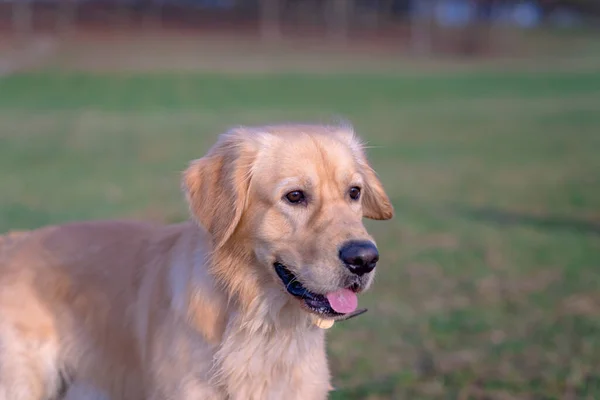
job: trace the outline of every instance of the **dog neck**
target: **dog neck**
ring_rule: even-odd
[[[171,252],[170,268],[166,273],[173,315],[189,329],[182,330],[193,334],[191,339],[195,346],[203,346],[196,340],[201,336],[205,343],[203,357],[211,357],[212,366],[205,372],[208,385],[230,400],[294,399],[324,399],[329,388],[329,373],[325,350],[324,332],[310,322],[310,315],[301,309],[293,298],[278,287],[275,281],[257,273],[259,269],[249,251],[239,248],[223,248],[211,254],[208,248],[197,245],[206,241],[202,230],[194,228],[191,234],[183,235]]]
[[[308,327],[310,320],[309,315],[300,308],[294,299],[287,294],[275,283],[270,275],[259,266],[251,247],[238,244],[236,246],[226,245],[212,252],[208,264],[208,270],[227,297],[228,303],[234,305],[242,321],[260,321],[265,325],[265,329],[270,325],[281,327],[285,326],[294,329],[302,329]]]
[[[290,398],[289,387],[297,387],[301,381],[307,397],[302,398],[319,398],[312,395],[329,386],[329,374],[325,354],[324,332],[312,324],[310,315],[299,307],[296,301],[274,284],[269,283],[268,277],[258,275],[254,258],[250,252],[239,247],[235,248],[224,247],[212,254],[208,269],[228,299],[227,317],[221,339],[215,348],[213,384],[230,389],[230,399]]]
[[[237,246],[227,245],[211,252],[208,247],[197,246],[206,238],[204,231],[193,225],[191,230],[192,234],[184,236],[172,251],[171,267],[169,274],[171,306],[175,312],[191,324],[209,343],[216,345],[221,342],[227,326],[233,323],[231,315],[236,315],[235,324],[247,327],[252,327],[250,331],[284,329],[304,331],[312,327],[310,315],[299,307],[296,300],[283,291],[266,271],[261,275],[251,248],[238,244]]]
[[[326,360],[324,336],[323,331],[308,323],[293,323],[293,320],[273,322],[267,315],[264,321],[260,319],[268,306],[258,306],[253,317],[249,314],[232,314],[221,342],[214,355],[214,373],[211,378],[211,384],[227,391],[228,399],[290,399],[323,398],[311,394],[324,392],[329,386],[329,372]],[[294,393],[290,393],[290,388],[296,388]]]

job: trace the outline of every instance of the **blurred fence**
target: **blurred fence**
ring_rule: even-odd
[[[529,28],[546,25],[563,27],[599,26],[600,0],[528,0],[524,1],[508,0],[0,0],[0,29],[22,38],[38,32],[67,34],[83,27],[107,30],[121,28],[176,29],[215,29],[228,32],[233,30],[255,35],[263,40],[274,41],[290,35],[313,35],[333,41],[343,42],[358,35],[394,38],[400,43],[407,43],[409,48],[418,53],[430,53],[439,48],[440,38],[446,40],[450,31],[454,36],[453,52],[474,53],[484,51],[488,34],[494,27]]]

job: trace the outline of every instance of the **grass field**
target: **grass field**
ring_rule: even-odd
[[[379,243],[383,257],[374,289],[360,300],[371,311],[360,318],[337,325],[329,334],[328,347],[339,399],[599,399],[600,389],[600,71],[546,67],[545,72],[522,71],[445,72],[422,74],[289,74],[267,75],[75,73],[42,72],[0,78],[0,232],[74,220],[129,217],[174,223],[188,217],[179,188],[179,173],[189,160],[201,156],[220,133],[232,125],[295,121],[331,121],[336,115],[350,119],[370,145],[369,154],[396,207],[397,215],[393,222],[367,222]]]

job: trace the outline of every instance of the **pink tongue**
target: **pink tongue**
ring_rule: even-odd
[[[326,294],[326,296],[331,306],[336,312],[346,314],[354,311],[357,307],[357,297],[355,293],[348,289],[342,289],[340,290]]]

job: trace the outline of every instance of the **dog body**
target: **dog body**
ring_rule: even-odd
[[[389,219],[394,212],[350,127],[286,125],[282,126],[237,129],[225,134],[206,156],[192,163],[183,175],[183,186],[194,221],[167,226],[125,221],[82,222],[43,228],[35,231],[0,237],[0,400],[85,399],[103,400],[226,399],[325,399],[330,388],[323,330],[314,324],[316,319],[338,320],[355,307],[355,294],[369,287],[377,260],[376,248],[362,225],[362,217]]]

